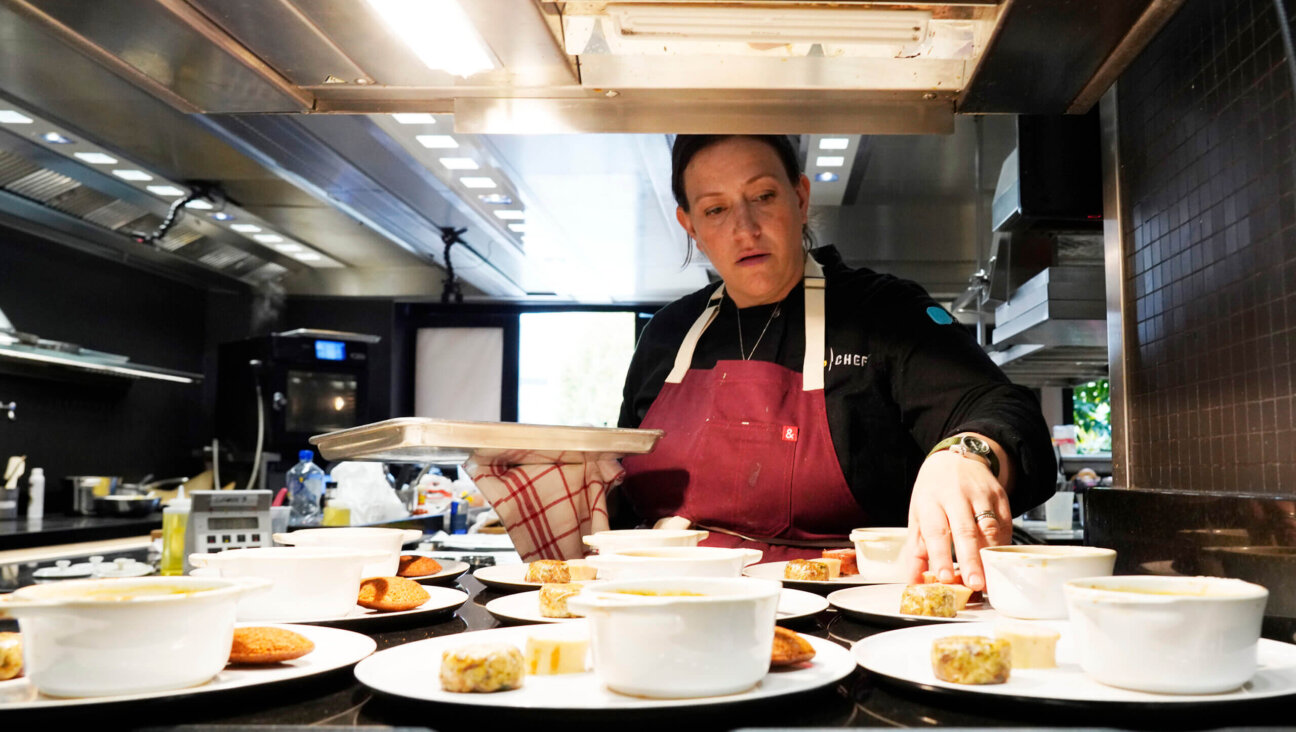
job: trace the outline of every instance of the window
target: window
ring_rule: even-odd
[[[1073,388],[1073,407],[1074,423],[1077,429],[1077,450],[1078,454],[1110,453],[1112,445],[1110,418],[1110,401],[1109,380],[1103,379]]]
[[[615,427],[618,419],[625,376],[634,349],[636,312],[592,312],[565,311],[520,314],[518,421],[523,423]]]

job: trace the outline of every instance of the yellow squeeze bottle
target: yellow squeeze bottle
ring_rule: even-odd
[[[182,485],[176,498],[169,502],[163,511],[163,542],[159,573],[165,576],[179,576],[184,574],[185,537],[188,517],[190,513],[191,499],[185,497]]]
[[[350,509],[348,505],[340,499],[331,496],[326,502],[323,510],[322,523],[323,526],[350,526]]]

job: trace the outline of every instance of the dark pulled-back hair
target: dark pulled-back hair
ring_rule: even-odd
[[[676,136],[672,148],[672,191],[678,205],[685,211],[689,211],[689,205],[684,188],[684,171],[697,153],[710,146],[733,137],[745,137],[765,143],[775,151],[782,163],[790,183],[796,186],[801,174],[796,149],[787,135],[706,135],[682,134]]]

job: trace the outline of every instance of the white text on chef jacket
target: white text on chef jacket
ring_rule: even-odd
[[[853,354],[849,353],[841,354],[837,354],[830,348],[829,350],[828,367],[830,371],[833,366],[854,366],[861,367],[866,365],[869,358],[867,354]]]

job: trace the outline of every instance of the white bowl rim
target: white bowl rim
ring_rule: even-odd
[[[601,595],[612,595],[627,602],[623,607],[659,606],[678,603],[695,604],[757,600],[778,596],[782,588],[781,582],[749,577],[653,577],[646,578],[599,581],[586,586],[582,592],[571,599],[585,595],[589,597]],[[629,589],[651,590],[665,588],[691,592],[689,585],[700,586],[724,586],[738,590],[725,594],[681,595],[643,595],[643,604],[634,604],[630,602],[636,595],[620,592]]]
[[[749,557],[754,550],[736,547],[670,546],[640,547],[616,549],[588,557],[586,561],[601,560],[646,561],[660,560],[671,561],[738,559]],[[652,552],[654,555],[644,555],[640,552]]]
[[[67,580],[54,584],[29,585],[14,591],[12,595],[15,601],[7,607],[14,610],[22,609],[25,603],[17,600],[25,600],[47,606],[55,605],[73,607],[125,607],[131,605],[205,600],[230,595],[239,595],[251,589],[269,585],[266,579],[260,585],[250,581],[254,578],[241,578],[174,576],[147,576],[131,578],[108,578]],[[193,592],[155,595],[145,595],[124,600],[89,597],[68,597],[64,593],[82,588],[105,589],[113,586],[130,587],[174,584],[199,586]],[[111,590],[106,590],[100,594],[108,595]],[[6,608],[4,603],[0,601],[0,608]]]
[[[1116,555],[1116,550],[1100,547],[1065,545],[1000,545],[980,548],[981,556],[1008,557],[1045,558],[1054,559],[1108,557]]]
[[[583,537],[584,543],[591,544],[605,538],[613,539],[628,538],[690,538],[696,536],[703,539],[710,533],[706,530],[688,529],[621,529],[599,531]]]
[[[238,548],[214,553],[194,553],[203,557],[206,563],[222,563],[241,560],[274,561],[279,560],[295,562],[300,561],[330,561],[352,559],[367,562],[384,559],[390,556],[391,552],[375,549],[365,549],[325,545],[315,545],[301,546],[289,545],[287,546]]]
[[[299,528],[280,533],[289,537],[297,535],[312,536],[319,536],[323,535],[336,536],[350,535],[355,536],[377,536],[403,534],[417,529],[408,529],[377,527],[310,527],[308,528]]]
[[[1105,575],[1101,576],[1079,578],[1066,581],[1064,586],[1067,593],[1092,599],[1100,598],[1107,604],[1123,602],[1129,603],[1204,602],[1223,602],[1266,598],[1270,593],[1264,586],[1234,578],[1206,576]],[[1100,586],[1122,584],[1131,585],[1181,587],[1189,585],[1227,586],[1232,591],[1227,594],[1205,595],[1147,593]]]

